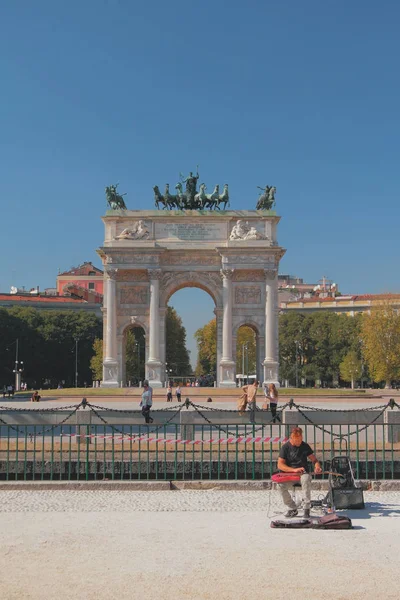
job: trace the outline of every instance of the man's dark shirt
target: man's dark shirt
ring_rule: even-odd
[[[294,468],[298,468],[303,467],[308,474],[309,471],[309,462],[307,461],[307,457],[314,453],[309,445],[303,441],[300,446],[293,446],[289,440],[288,442],[282,445],[279,455],[279,457],[285,460],[287,466]]]

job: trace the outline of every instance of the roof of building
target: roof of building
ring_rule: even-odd
[[[0,294],[0,302],[9,301],[13,303],[24,302],[28,302],[35,303],[39,302],[44,303],[57,303],[61,304],[66,303],[86,303],[86,301],[81,298],[74,298],[70,296],[39,295],[21,294]]]
[[[86,262],[76,267],[71,267],[71,269],[63,272],[58,275],[58,277],[63,276],[69,276],[73,275],[84,276],[88,276],[90,271],[91,272],[95,271],[96,275],[103,276],[103,271],[95,266],[90,262]]]
[[[331,296],[322,297],[318,295],[316,295],[306,298],[300,298],[286,301],[285,304],[294,304],[303,303],[303,304],[320,302],[321,303],[330,303],[335,302],[339,303],[352,301],[353,302],[361,302],[387,300],[400,300],[400,294],[392,293],[386,294],[375,294],[353,295]]]

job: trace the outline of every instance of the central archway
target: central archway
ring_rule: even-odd
[[[167,339],[165,321],[167,308],[172,297],[179,291],[189,288],[196,288],[206,293],[212,299],[214,306],[213,313],[216,314],[217,303],[221,303],[222,299],[217,286],[218,278],[209,276],[203,277],[199,277],[195,279],[193,273],[186,274],[179,274],[165,287],[163,292],[160,297],[160,311],[164,317],[164,325],[161,330],[160,344],[162,361],[166,366],[164,383],[166,383],[168,367],[167,362],[167,346],[169,342]],[[218,381],[218,368],[214,374],[216,381]],[[217,365],[220,357],[217,355]],[[196,366],[192,364],[193,369]]]

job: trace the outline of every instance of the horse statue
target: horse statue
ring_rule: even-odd
[[[155,205],[159,210],[160,208],[160,204],[161,204],[163,208],[168,208],[168,205],[164,198],[161,194],[159,189],[156,185],[153,187],[154,193]]]
[[[166,205],[172,209],[176,207],[178,208],[180,207],[177,200],[177,197],[169,193],[169,184],[166,184],[164,194],[164,201],[168,204]]]
[[[186,194],[183,193],[182,183],[178,182],[175,187],[177,191],[176,199],[177,205],[180,209],[183,209],[188,208]]]
[[[260,194],[256,207],[256,210],[270,210],[275,202],[275,197],[276,188],[272,186],[265,186],[265,188],[261,188],[260,186],[256,186],[264,192]]]
[[[115,210],[120,210],[118,209],[126,210],[127,208],[125,203],[123,199],[124,194],[118,194],[117,190],[118,184],[114,185],[111,185],[105,188],[105,192],[108,205],[109,205],[110,209]]]
[[[275,203],[275,199],[276,187],[272,186],[269,191],[269,197],[268,199],[273,202],[274,205]]]
[[[202,208],[208,208],[211,210],[218,207],[219,197],[219,185],[217,184],[214,189],[213,193],[211,194],[207,194],[206,196],[206,200],[203,205]]]
[[[228,184],[224,184],[223,193],[219,196],[218,201],[218,205],[217,203],[216,207],[219,211],[222,203],[224,204],[223,211],[224,209],[225,211],[227,204],[229,208],[229,199]]]
[[[208,196],[205,194],[206,186],[203,182],[200,186],[199,191],[194,197],[194,202],[195,208],[197,208],[204,209],[208,200]]]

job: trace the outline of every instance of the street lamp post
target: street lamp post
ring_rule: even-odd
[[[299,342],[297,341],[295,341],[296,353],[295,371],[296,383],[296,388],[300,387],[299,386],[298,377],[298,346]]]
[[[21,376],[23,369],[23,361],[19,361],[18,359],[19,345],[19,340],[17,337],[16,342],[16,348],[15,363],[15,367],[13,371],[15,374],[15,391],[20,391],[21,387]]]
[[[75,338],[75,386],[77,389],[78,385],[78,344],[79,338]]]

